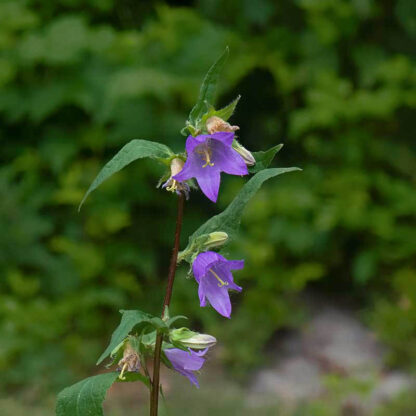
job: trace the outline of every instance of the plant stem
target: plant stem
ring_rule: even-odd
[[[183,219],[184,199],[184,195],[181,193],[178,198],[178,203],[176,225],[174,244],[169,266],[168,279],[162,311],[162,320],[164,317],[166,307],[170,305],[177,263],[177,259],[179,250],[180,238]],[[158,334],[156,339],[153,369],[153,378],[151,387],[150,406],[150,416],[158,416],[159,385],[160,375],[160,364],[163,336],[162,334]]]

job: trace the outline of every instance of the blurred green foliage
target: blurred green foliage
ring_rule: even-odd
[[[173,304],[174,312],[194,316],[196,324],[215,334],[224,347],[223,358],[239,373],[261,360],[261,349],[277,329],[298,324],[302,318],[302,305],[297,295],[305,288],[344,295],[360,302],[368,321],[391,348],[390,363],[416,368],[415,175],[415,137],[416,75],[413,52],[416,33],[416,16],[413,0],[288,0],[164,2],[136,2],[129,0],[4,0],[0,2],[0,136],[1,144],[0,191],[0,361],[1,381],[12,387],[36,381],[57,389],[89,371],[118,322],[120,307],[159,312],[173,233],[174,197],[154,188],[163,169],[144,161],[128,167],[95,192],[78,216],[76,208],[99,168],[123,145],[133,138],[161,141],[180,151],[185,142],[179,132],[196,98],[201,78],[215,57],[229,44],[231,52],[221,83],[220,104],[228,104],[239,92],[243,95],[232,122],[241,126],[241,142],[252,151],[264,150],[277,143],[286,143],[278,158],[278,166],[300,165],[305,171],[287,175],[266,186],[246,212],[241,240],[232,247],[232,257],[246,257],[246,268],[236,278],[246,291],[235,302],[233,320],[225,322],[211,310],[199,308],[194,281],[185,280],[185,269],[178,275]],[[227,205],[243,182],[236,178],[225,178],[218,208],[194,193],[186,211],[184,236],[193,232],[201,222]]]

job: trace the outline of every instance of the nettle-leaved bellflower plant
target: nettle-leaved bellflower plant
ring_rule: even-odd
[[[226,319],[231,317],[230,291],[241,292],[242,288],[234,282],[233,271],[244,268],[244,260],[228,260],[220,251],[236,237],[244,207],[265,181],[281,174],[297,170],[299,168],[267,168],[282,146],[278,145],[266,151],[252,152],[247,149],[236,139],[235,133],[240,127],[231,125],[228,121],[236,109],[240,96],[228,105],[218,110],[213,107],[214,92],[223,65],[228,55],[228,47],[209,70],[202,84],[197,102],[191,111],[184,127],[181,132],[187,139],[178,142],[182,150],[175,152],[164,144],[147,140],[135,139],[126,144],[101,170],[88,189],[80,205],[84,203],[89,194],[115,173],[134,161],[145,157],[153,159],[165,169],[158,186],[176,196],[178,207],[174,245],[167,280],[167,286],[160,317],[151,315],[140,310],[123,310],[120,324],[111,337],[110,343],[99,358],[97,364],[109,359],[108,367],[114,367],[113,371],[105,372],[81,381],[63,390],[58,396],[56,411],[57,416],[89,415],[102,416],[102,404],[107,390],[116,382],[140,381],[149,389],[150,416],[157,416],[160,390],[160,363],[190,379],[191,383],[199,387],[196,375],[202,368],[209,350],[218,342],[212,335],[198,333],[185,327],[176,328],[175,323],[184,316],[170,316],[169,309],[177,264],[187,262],[196,282],[195,289],[201,308],[209,304]],[[213,202],[217,202],[222,172],[231,175],[245,176],[253,174],[226,209],[201,225],[189,238],[187,246],[181,251],[179,247],[185,199],[189,199],[191,189],[199,189]],[[153,361],[152,374],[148,366],[149,361]]]

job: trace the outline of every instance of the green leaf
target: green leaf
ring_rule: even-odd
[[[266,151],[252,152],[252,154],[256,161],[255,165],[251,167],[249,167],[249,172],[252,173],[256,173],[267,168],[270,164],[274,158],[276,154],[280,151],[284,144],[280,144],[273,147]]]
[[[188,318],[186,316],[182,315],[178,315],[171,318],[166,321],[166,325],[170,328],[174,322],[175,323],[178,320],[183,319],[187,320]]]
[[[221,109],[217,110],[216,111],[214,107],[209,108],[208,112],[203,115],[201,124],[204,126],[209,118],[213,116],[216,116],[226,121],[231,117],[234,112],[237,105],[242,95],[238,95],[231,103]]]
[[[211,66],[206,75],[201,86],[197,102],[191,111],[189,116],[189,120],[191,124],[195,126],[198,120],[206,110],[206,106],[205,102],[212,103],[214,98],[216,88],[221,70],[229,54],[229,49],[227,46],[225,50],[222,54],[212,66]]]
[[[135,160],[147,157],[154,159],[161,159],[171,157],[174,153],[165,145],[160,143],[144,140],[135,139],[126,144],[101,170],[88,189],[83,198],[79,206],[78,210],[80,210],[85,201],[91,192],[95,190],[99,186],[106,180],[115,173],[119,171]]]
[[[62,390],[57,397],[56,416],[103,416],[102,404],[105,398],[107,391],[116,380],[119,374],[116,372],[111,372],[90,377]]]
[[[109,356],[114,349],[126,338],[133,329],[133,328],[142,323],[149,323],[152,317],[150,315],[138,310],[121,310],[122,316],[121,321],[119,325],[113,333],[111,337],[110,343],[106,349],[102,354],[98,360],[96,365],[99,365],[105,358]]]
[[[223,212],[211,218],[201,226],[190,236],[188,246],[184,251],[188,250],[199,236],[219,230],[226,232],[229,236],[230,240],[233,239],[238,230],[243,212],[246,205],[259,189],[265,181],[273,177],[289,172],[302,170],[296,167],[292,167],[288,168],[276,168],[263,170],[254,175],[242,188],[235,198]]]

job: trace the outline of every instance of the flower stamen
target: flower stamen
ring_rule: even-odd
[[[202,166],[204,168],[208,166],[214,166],[214,163],[211,162],[211,158],[212,154],[210,149],[206,145],[200,149],[197,150],[197,153],[201,155],[203,159],[206,163]]]
[[[218,287],[228,286],[228,282],[223,281],[212,269],[209,269],[209,270],[214,276],[218,281],[219,283],[218,282]]]

